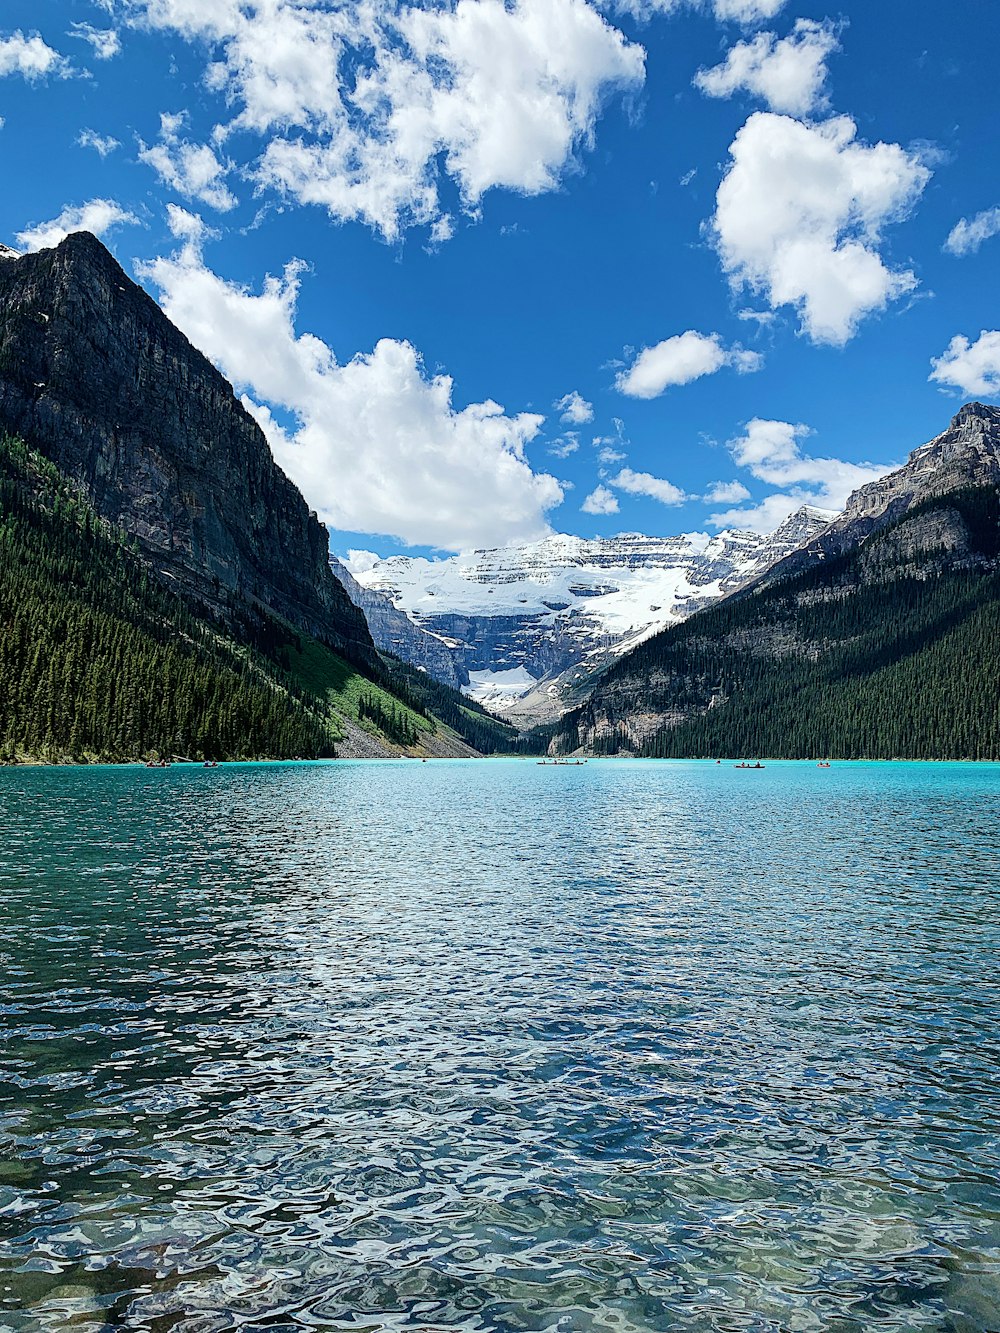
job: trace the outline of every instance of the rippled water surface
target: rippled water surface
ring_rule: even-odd
[[[1000,1330],[1000,1004],[996,951],[1000,897],[1000,770],[978,765],[774,765],[749,774],[725,765],[602,762],[572,769],[493,761],[0,772],[0,1329],[405,1330],[958,1330]]]

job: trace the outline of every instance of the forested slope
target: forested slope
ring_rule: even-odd
[[[407,667],[378,659],[367,671],[274,616],[242,616],[236,597],[223,616],[177,596],[150,571],[126,536],[98,517],[78,486],[67,480],[47,458],[10,436],[0,438],[0,760],[128,760],[156,755],[200,759],[331,756],[349,734],[369,738],[375,754],[395,751],[468,753],[478,739],[503,749],[513,733],[445,687],[412,679]],[[434,705],[447,711],[447,717],[434,716]]]
[[[729,756],[1000,759],[1000,680],[996,660],[1000,636],[1000,501],[996,487],[972,487],[928,500],[854,549],[770,586],[733,598],[648,641],[606,673],[585,705],[566,717],[555,739],[556,749],[682,757]]]

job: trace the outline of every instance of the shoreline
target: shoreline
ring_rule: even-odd
[[[150,764],[145,760],[51,760],[31,758],[0,762],[0,773],[8,771],[50,769],[79,771],[91,769],[135,769],[150,772],[176,769],[188,771],[216,771],[226,768],[327,766],[369,764],[513,763],[541,765],[548,757],[539,755],[516,755],[424,756],[401,754],[395,755],[360,757],[222,759],[208,763],[197,760],[171,760],[164,765]],[[933,765],[950,764],[999,766],[1000,759],[982,759],[963,757],[911,758],[907,757],[849,758],[818,759],[760,756],[762,769],[770,765],[794,765],[816,768],[868,765]],[[739,769],[742,762],[750,765],[740,771],[759,771],[744,756],[724,756],[717,758],[697,758],[581,755],[588,764],[693,765]],[[571,761],[566,764],[554,764],[550,761],[544,766],[561,767],[583,767]]]

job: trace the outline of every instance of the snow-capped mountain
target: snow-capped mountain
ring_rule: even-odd
[[[594,541],[558,533],[535,543],[470,553],[437,560],[394,555],[352,572],[367,593],[381,594],[416,626],[450,647],[465,693],[524,722],[553,718],[564,709],[564,694],[581,675],[718,598],[742,588],[826,527],[836,515],[805,505],[768,536],[748,531],[726,531],[712,538],[696,533],[661,538],[632,534]],[[376,642],[406,656],[397,631],[394,643],[381,643],[377,626],[371,625]]]

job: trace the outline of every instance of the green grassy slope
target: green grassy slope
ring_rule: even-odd
[[[0,438],[0,760],[129,760],[156,755],[211,759],[332,756],[350,721],[391,751],[420,750],[430,738],[462,737],[475,748],[504,749],[515,733],[452,691],[391,658],[368,675],[325,647],[275,618],[238,638],[214,621],[208,610],[184,603],[149,574],[124,535],[111,529],[45,458],[13,438]]]

